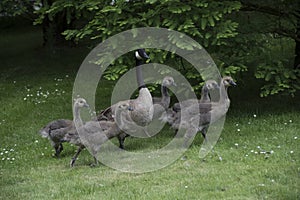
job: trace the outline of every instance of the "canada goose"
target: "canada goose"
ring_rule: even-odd
[[[63,142],[64,142],[63,139],[65,135],[71,129],[73,125],[73,121],[71,120],[64,119],[60,119],[51,122],[44,127],[40,130],[39,131],[40,135],[45,138],[48,138],[55,150],[55,156],[58,157],[63,149],[62,141]]]
[[[153,118],[151,119],[155,120],[157,119],[159,120],[163,112],[166,111],[169,106],[170,102],[170,96],[168,92],[168,87],[172,86],[176,86],[176,84],[173,78],[174,77],[169,76],[165,76],[162,81],[161,88],[162,97],[154,97],[152,98],[153,104]],[[121,133],[123,134],[118,135],[119,143],[119,147],[122,149],[124,149],[124,144],[125,138],[129,136],[129,135],[125,133]],[[152,125],[157,127],[155,123],[151,123],[150,126]],[[150,127],[150,129],[152,128],[154,127]]]
[[[190,99],[183,101],[179,103],[175,103],[172,108],[168,110],[166,114],[162,117],[163,122],[168,122],[175,130],[175,132],[176,134],[179,127],[181,116],[181,111],[180,113],[181,107],[184,109],[196,104],[202,103],[206,103],[210,102],[209,93],[208,95],[209,90],[216,89],[220,88],[219,87],[216,81],[212,80],[207,80],[202,88],[201,96],[200,100],[196,99]]]
[[[161,91],[162,97],[154,97],[152,98],[153,102],[153,104],[158,104],[165,108],[166,110],[169,106],[170,102],[170,96],[168,92],[168,87],[172,86],[176,86],[176,84],[172,76],[167,76],[163,78],[161,86]]]
[[[190,107],[184,108],[184,116],[181,117],[183,124],[187,130],[187,131],[184,137],[185,137],[185,143],[187,143],[191,137],[193,137],[195,132],[201,131],[204,138],[205,138],[207,129],[209,125],[209,124],[213,123],[217,121],[223,116],[226,114],[230,105],[230,100],[229,100],[227,91],[229,86],[236,86],[236,84],[230,76],[226,76],[222,78],[222,80],[221,84],[223,84],[225,89],[220,88],[220,98],[218,102],[202,103],[191,105]],[[198,113],[195,113],[195,110],[198,110]],[[194,126],[197,125],[197,127]]]
[[[143,59],[149,59],[149,57],[146,53],[144,49],[139,49],[135,51],[136,69],[136,76],[138,85],[139,93],[138,97],[135,99],[127,100],[129,105],[132,107],[132,112],[129,113],[128,120],[138,125],[143,127],[147,125],[152,121],[153,115],[153,103],[151,94],[144,82],[142,74],[142,69],[141,64],[143,63]],[[98,120],[105,120],[114,121],[114,119],[112,113],[114,113],[116,108],[117,103],[107,108],[100,112],[100,113],[97,117]],[[125,139],[126,134],[122,134],[122,137],[119,138],[120,146],[120,148],[124,148],[123,144]]]
[[[187,120],[192,116],[198,114],[198,112],[203,113],[204,113],[208,112],[211,108],[209,93],[209,90],[216,89],[220,88],[219,87],[216,81],[212,80],[207,80],[202,88],[201,96],[200,100],[196,99],[191,99],[178,103],[174,105],[176,109],[173,108],[173,113],[174,111],[173,117],[172,128],[176,129],[175,130],[175,134],[177,134],[180,125],[186,124],[189,128],[189,124],[185,121]],[[195,110],[188,112],[189,115],[185,117],[185,113],[189,110],[188,108],[193,106],[194,105],[207,105],[205,106],[199,106],[199,108],[191,108]],[[208,114],[204,114],[206,115],[201,115],[201,120],[204,124],[204,121],[208,121],[208,118],[211,116]],[[206,130],[201,128],[201,132],[204,138],[205,138],[206,134]],[[189,113],[192,112],[192,114]],[[181,118],[183,117],[184,119]]]
[[[71,131],[63,138],[67,141],[76,145],[79,146],[77,151],[71,160],[70,166],[73,167],[78,156],[82,150],[87,146],[89,146],[95,161],[95,164],[99,164],[96,156],[99,151],[102,144],[121,133],[121,130],[116,122],[104,121],[97,122],[99,121],[89,121],[84,124],[80,116],[80,108],[85,107],[89,107],[84,98],[78,98],[74,104],[74,120],[76,124],[77,122],[78,127],[78,131]],[[114,114],[115,118],[121,117],[121,112],[127,110],[133,111],[127,101],[123,101],[116,104],[117,108]],[[122,122],[122,118],[120,119],[114,119],[122,124],[118,124],[123,126]],[[84,134],[84,138],[80,138],[78,132]]]
[[[146,86],[143,79],[142,72],[141,64],[143,59],[148,59],[149,57],[146,53],[144,49],[139,49],[135,51],[136,69],[136,76],[138,85],[139,93],[138,97],[135,99],[128,100],[129,104],[133,107],[133,112],[130,112],[130,116],[135,123],[139,125],[144,126],[151,122],[153,115],[153,106],[152,97],[150,92]],[[116,106],[116,104],[113,105],[100,112],[98,116],[97,117],[98,120],[107,120],[112,121],[113,119],[112,113],[114,113],[114,110]]]
[[[181,107],[188,107],[194,104],[199,103],[208,103],[210,102],[209,91],[210,90],[217,89],[219,88],[218,83],[214,80],[207,80],[202,88],[201,92],[201,96],[200,100],[196,99],[190,99],[183,101],[179,103],[175,103],[172,108],[175,112],[177,112],[181,110]]]

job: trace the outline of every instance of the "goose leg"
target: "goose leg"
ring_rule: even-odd
[[[202,129],[201,132],[201,133],[203,137],[205,141],[206,139],[207,127],[206,129],[206,127]]]
[[[52,142],[52,146],[54,147],[55,151],[55,157],[59,157],[59,155],[62,150],[60,146],[62,144],[58,143]]]
[[[124,138],[122,134],[120,135],[118,135],[119,145],[120,149],[124,149],[124,145],[125,137]]]
[[[71,160],[70,165],[70,167],[74,167],[75,161],[76,161],[78,156],[84,147],[80,146],[80,148],[79,146],[77,151]]]
[[[119,148],[124,149],[124,142],[127,136],[127,134],[123,133],[119,135],[118,136],[119,144]]]
[[[197,129],[193,128],[189,128],[186,132],[184,136],[184,139],[183,148],[187,148],[189,147],[189,143],[190,139],[194,137],[197,133]]]
[[[178,129],[175,129],[175,130],[174,134],[175,138],[178,132]]]
[[[96,156],[92,156],[94,157],[94,162],[96,163],[92,164],[91,163],[91,167],[93,167],[98,166],[99,162],[98,164],[98,158],[97,160]]]
[[[56,155],[58,158],[60,154],[63,150],[63,146],[62,143],[60,143],[57,150],[56,151]]]

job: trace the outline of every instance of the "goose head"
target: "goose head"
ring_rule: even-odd
[[[207,80],[205,83],[205,87],[209,90],[215,89],[219,89],[219,87],[218,83],[214,80]]]
[[[146,52],[145,49],[139,49],[135,51],[135,58],[138,60],[149,59],[149,57]]]
[[[118,109],[122,110],[126,110],[133,111],[133,108],[128,101],[122,101],[118,103]]]
[[[228,76],[226,76],[222,78],[223,83],[225,87],[233,86],[237,86],[237,85],[234,81],[232,77]]]
[[[168,76],[164,77],[164,78],[162,82],[162,85],[167,87],[172,86],[177,86],[173,78],[174,77]]]
[[[86,101],[86,100],[82,98],[79,98],[75,99],[74,107],[80,108],[85,107],[89,107],[89,106]]]

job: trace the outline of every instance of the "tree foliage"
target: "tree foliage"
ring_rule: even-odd
[[[239,36],[243,37],[243,43],[253,41],[252,45],[246,45],[254,57],[252,58],[247,57],[247,59],[243,62],[246,63],[250,60],[257,59],[255,69],[255,77],[264,80],[265,84],[261,89],[261,96],[265,97],[266,96],[281,93],[294,95],[300,88],[300,21],[300,4],[298,1],[290,0],[269,0],[263,1],[251,0],[241,0],[242,7],[237,17],[239,20]],[[291,49],[290,45],[294,43],[295,45],[295,55],[287,55],[284,50]],[[272,55],[272,52],[276,52],[277,53]]]
[[[222,65],[222,71],[231,74],[246,69],[243,65],[231,62],[231,55],[222,53],[229,46],[228,39],[233,38],[238,34],[237,30],[238,24],[229,18],[230,15],[240,9],[241,5],[238,1],[208,1],[204,0],[198,1],[166,0],[161,1],[155,0],[147,0],[143,1],[118,1],[110,2],[104,1],[98,4],[85,4],[85,10],[89,10],[94,16],[81,29],[68,30],[63,33],[67,39],[75,39],[79,40],[88,37],[92,39],[98,39],[101,41],[111,36],[126,30],[139,27],[162,27],[178,31],[188,35],[205,47],[208,52],[213,52],[214,57]],[[152,61],[162,63],[162,62],[169,63],[183,74],[194,82],[194,86],[197,88],[201,79],[200,75],[194,72],[194,68],[168,52],[156,50],[155,57],[151,58]],[[133,61],[128,59],[124,62],[122,58],[115,63],[114,67],[107,70],[105,77],[109,79],[114,79],[118,78],[120,74],[125,72],[124,68],[128,68],[121,63],[129,63]],[[179,46],[182,45],[179,39],[176,44]]]
[[[294,95],[299,89],[300,69],[300,17],[299,2],[292,0],[235,0],[199,0],[195,1],[181,0],[71,0],[40,0],[44,7],[33,12],[39,16],[35,19],[35,24],[42,24],[44,31],[44,40],[49,43],[57,43],[57,37],[61,41],[62,35],[68,40],[79,42],[86,39],[101,42],[109,37],[126,30],[139,27],[163,27],[184,33],[191,37],[204,47],[213,58],[223,75],[227,74],[239,79],[240,75],[244,73],[263,80],[265,84],[261,89],[261,97],[280,93]],[[175,68],[188,78],[196,89],[200,88],[201,77],[188,63],[175,55],[161,50],[153,50],[151,58],[152,62],[165,63]],[[110,80],[116,80],[132,66],[134,61],[127,56],[124,56],[115,61],[114,66],[107,69],[104,77]],[[0,14],[3,7],[9,8],[11,13],[25,12],[26,6],[21,9],[15,9],[19,6],[32,1],[26,0],[16,6],[10,2],[21,2],[17,0],[11,1],[4,0],[0,4]],[[284,52],[291,49],[295,43],[295,56]],[[177,46],[184,45],[178,39]]]

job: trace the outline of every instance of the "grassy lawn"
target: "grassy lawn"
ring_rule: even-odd
[[[52,120],[62,118],[72,119],[71,101],[72,89],[77,70],[89,50],[81,48],[58,49],[52,54],[40,47],[41,35],[39,29],[25,28],[17,30],[8,28],[5,33],[0,31],[0,102],[2,110],[0,114],[0,199],[173,199],[300,199],[300,113],[299,96],[295,98],[283,97],[276,97],[262,99],[258,97],[258,91],[249,88],[245,83],[236,88],[231,88],[230,93],[232,102],[220,140],[215,147],[215,151],[221,156],[222,160],[214,153],[210,153],[203,161],[199,159],[198,152],[202,142],[200,133],[196,138],[193,144],[183,157],[164,169],[144,174],[132,174],[119,172],[101,164],[93,169],[88,165],[94,161],[87,150],[82,153],[74,168],[70,169],[69,162],[77,147],[66,144],[59,160],[51,156],[54,152],[48,140],[41,138],[36,131]],[[166,127],[155,140],[143,140],[128,138],[125,145],[129,151],[138,151],[144,148],[151,148],[158,147],[171,139],[174,132]],[[100,83],[97,95],[102,102],[97,102],[97,111],[109,105],[112,82],[104,81]]]

